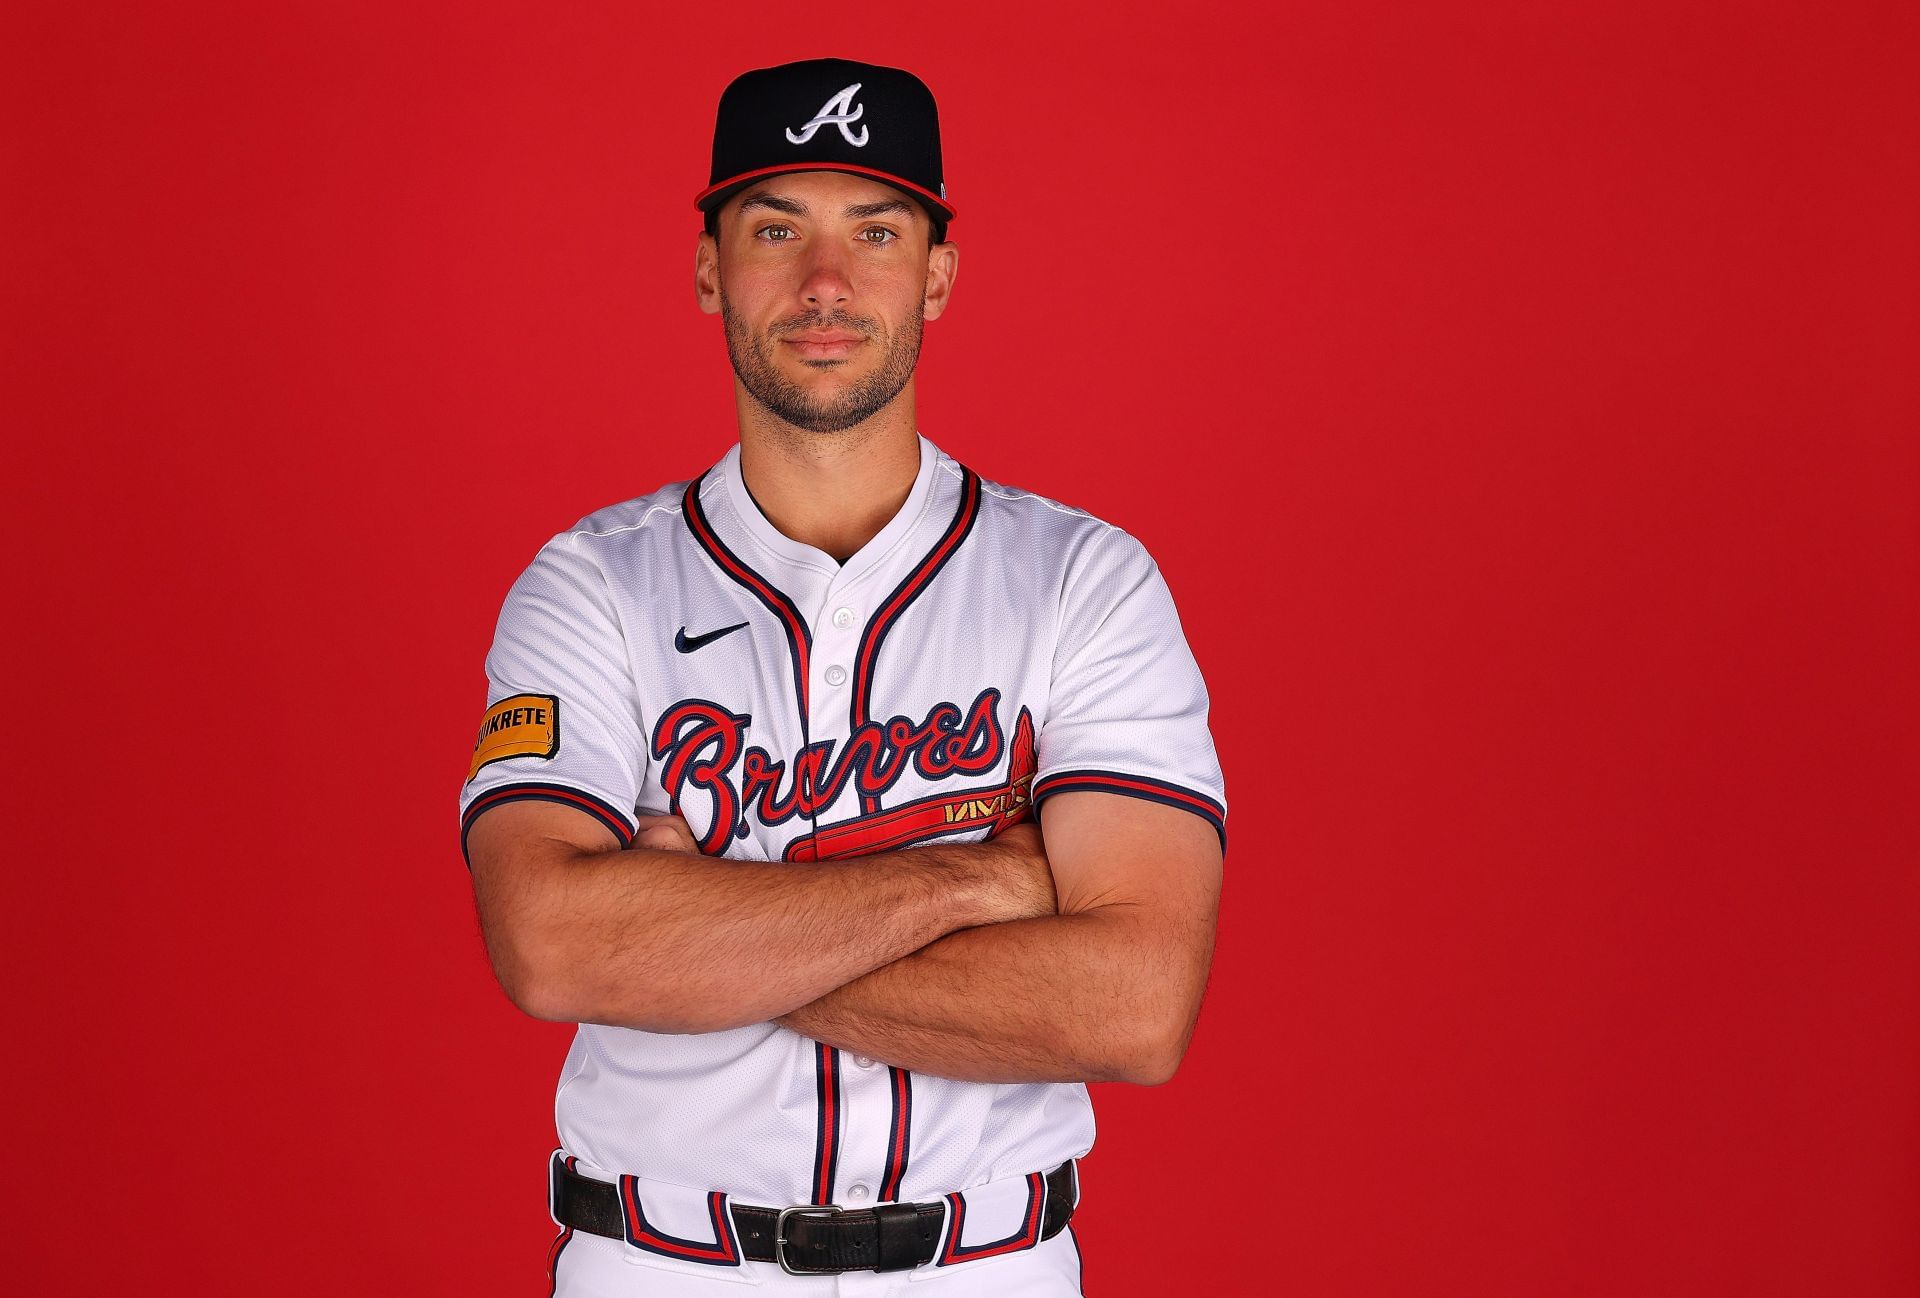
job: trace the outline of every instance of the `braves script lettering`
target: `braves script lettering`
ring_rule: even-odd
[[[662,763],[661,781],[676,815],[690,791],[701,790],[711,797],[714,813],[710,830],[700,842],[701,851],[717,855],[740,824],[743,810],[750,810],[767,826],[801,815],[812,818],[832,805],[850,778],[862,795],[879,796],[895,785],[910,766],[928,781],[978,774],[994,769],[1005,752],[1004,733],[996,713],[1001,691],[988,686],[965,708],[946,700],[933,705],[918,724],[901,715],[855,728],[837,753],[834,739],[808,745],[791,764],[759,747],[744,745],[744,733],[752,718],[705,699],[685,699],[662,712],[650,740],[652,755]]]

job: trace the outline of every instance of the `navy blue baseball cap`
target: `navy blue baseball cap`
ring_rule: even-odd
[[[696,209],[709,213],[744,187],[771,175],[808,170],[837,170],[865,176],[903,191],[926,208],[939,235],[956,213],[945,192],[936,103],[930,89],[915,75],[902,69],[828,57],[744,72],[725,88],[718,106],[709,183],[695,198]]]

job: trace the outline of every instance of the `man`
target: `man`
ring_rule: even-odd
[[[490,698],[461,801],[463,839],[489,955],[512,1001],[534,1017],[580,1024],[557,1091],[550,1274],[558,1294],[716,1294],[741,1281],[818,1294],[1078,1294],[1081,1259],[1069,1225],[1094,1130],[1085,1081],[1165,1082],[1187,1048],[1211,955],[1225,835],[1224,787],[1206,722],[1207,694],[1154,561],[1134,538],[1083,511],[979,477],[918,432],[913,377],[924,322],[949,308],[957,268],[932,93],[905,71],[827,58],[745,73],[722,94],[695,268],[699,307],[724,319],[740,441],[703,474],[591,514],[543,547],[509,592],[487,662]]]

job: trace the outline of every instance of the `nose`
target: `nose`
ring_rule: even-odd
[[[828,309],[845,304],[851,297],[850,267],[847,251],[825,240],[813,246],[801,288],[802,296],[811,307]]]

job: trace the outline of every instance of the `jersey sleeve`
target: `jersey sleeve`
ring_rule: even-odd
[[[622,631],[602,570],[568,533],[548,541],[508,591],[486,661],[488,696],[459,800],[461,849],[466,856],[468,831],[479,814],[504,802],[531,799],[572,806],[593,816],[614,834],[624,849],[637,830],[635,814],[648,760],[636,692]]]
[[[1186,641],[1170,591],[1144,545],[1115,526],[1087,544],[1067,579],[1047,716],[1037,736],[1037,769],[1031,792],[1037,812],[1052,794],[1076,790],[1100,791],[1162,802],[1200,815],[1216,828],[1224,851],[1226,806],[1223,778],[1208,724],[1209,700],[1204,681]]]

